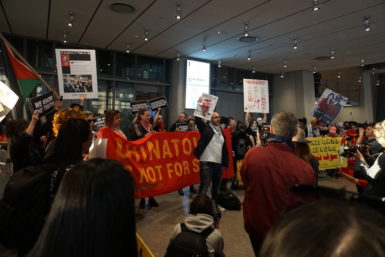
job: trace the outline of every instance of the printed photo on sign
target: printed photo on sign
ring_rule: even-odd
[[[93,88],[92,87],[92,75],[63,75],[64,87],[64,93],[81,92],[83,93],[88,92],[92,92]]]
[[[268,80],[243,79],[244,91],[244,111],[252,113],[269,113],[269,103]]]
[[[159,109],[157,108],[162,108],[167,107],[168,104],[166,99],[163,95],[163,97],[159,97],[151,100],[149,102],[152,111]]]
[[[313,112],[313,116],[317,119],[326,123],[329,124],[336,118],[341,111],[344,105],[347,103],[348,99],[345,97],[329,89],[325,89],[318,102],[314,108]]]
[[[82,94],[88,99],[93,99],[98,98],[96,63],[95,50],[79,49],[55,49],[56,54],[58,77],[60,95],[62,95],[64,99],[78,99]]]
[[[197,106],[194,113],[194,116],[196,116],[206,120],[210,120],[213,112],[214,112],[218,99],[218,97],[216,96],[203,93],[201,97],[199,98],[197,102]]]

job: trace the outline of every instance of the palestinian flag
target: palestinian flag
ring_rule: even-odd
[[[21,92],[23,98],[27,98],[34,90],[39,82],[37,75],[33,73],[30,69],[17,59],[11,49],[5,44],[4,44],[7,54],[12,66],[13,70],[14,73],[19,85]]]

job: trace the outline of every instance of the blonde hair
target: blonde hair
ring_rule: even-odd
[[[380,143],[383,142],[385,142],[385,119],[384,121],[376,123],[374,127],[374,133],[377,139]]]
[[[297,119],[295,115],[293,113],[289,112],[278,112],[272,117],[271,124],[275,134],[281,136],[289,138],[291,138],[296,134],[297,130]]]
[[[57,136],[61,126],[65,121],[71,118],[84,118],[82,114],[82,112],[73,110],[72,108],[68,108],[58,112],[54,115],[53,124],[53,132],[56,138],[56,136]]]

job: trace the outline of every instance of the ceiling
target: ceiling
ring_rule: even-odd
[[[64,30],[68,31],[69,44],[82,45],[124,51],[129,41],[131,51],[140,54],[175,59],[178,51],[182,55],[216,62],[221,59],[222,65],[255,70],[264,72],[275,73],[298,70],[312,70],[314,65],[319,70],[328,70],[355,66],[359,66],[362,57],[366,64],[385,62],[385,0],[321,0],[321,9],[315,13],[312,9],[312,0],[157,0],[28,0],[0,0],[0,31],[20,35],[52,40],[63,41]],[[115,2],[129,3],[136,9],[134,13],[128,14],[114,12],[108,7]],[[244,43],[237,41],[243,31],[245,22],[249,24],[249,33],[256,36],[260,39],[253,43]],[[320,56],[328,56],[333,48],[337,57],[333,60],[314,60]],[[74,26],[69,29],[66,25],[71,11],[75,13]],[[365,17],[370,17],[371,31],[365,33],[363,23]],[[177,3],[181,4],[182,18],[179,22],[175,17]],[[298,39],[299,49],[293,50],[293,39]],[[144,42],[144,30],[149,31],[149,40]],[[202,40],[206,40],[207,52],[202,51]],[[287,67],[283,68],[284,60],[287,60]],[[251,54],[251,61],[246,60]]]

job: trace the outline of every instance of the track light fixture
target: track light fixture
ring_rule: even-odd
[[[66,44],[67,44],[68,40],[67,42],[68,36],[68,35],[67,31],[64,31],[63,38],[63,43]]]
[[[181,15],[181,5],[179,2],[176,7],[176,19],[179,20],[182,18]]]
[[[298,49],[298,40],[296,39],[294,39],[293,44],[293,49],[296,50]]]
[[[126,43],[126,53],[130,53],[130,48],[129,50],[130,46],[130,45],[127,41]]]
[[[358,81],[358,83],[361,83],[362,82],[362,78],[363,77],[359,76]]]
[[[341,77],[341,72],[338,72],[337,74],[337,78],[340,79]]]
[[[147,42],[149,39],[149,31],[147,30],[145,30],[144,35],[144,40]]]
[[[360,66],[363,67],[364,67],[365,64],[363,63],[365,62],[363,57],[362,57],[360,62],[361,62]]]
[[[373,76],[374,74],[375,76],[376,70],[376,69],[377,68],[373,67],[371,72]]]
[[[335,58],[335,51],[333,48],[330,52],[330,59],[334,60]]]
[[[207,51],[206,44],[206,40],[203,40],[202,45],[202,51],[205,52]]]
[[[69,28],[73,27],[74,20],[75,18],[75,14],[74,12],[70,12],[69,14],[69,18],[67,24],[67,25]]]
[[[313,66],[313,74],[317,73],[317,67],[315,66]]]
[[[177,52],[177,57],[176,59],[179,63],[180,59],[180,54],[181,53]]]
[[[369,17],[365,17],[363,22],[364,24],[364,30],[365,32],[369,32],[371,30],[370,23],[370,19]]]
[[[244,26],[244,31],[243,36],[245,37],[249,37],[249,31],[248,33],[249,28],[248,27],[248,23],[245,23]]]
[[[319,11],[320,9],[320,1],[318,0],[313,0],[313,5],[312,10],[315,11]]]
[[[256,72],[255,67],[252,68],[252,73],[255,74]]]
[[[218,68],[221,68],[222,67],[221,62],[221,60],[218,60]]]
[[[285,73],[283,72],[281,72],[280,78],[284,79],[283,78],[285,77]]]
[[[251,61],[251,54],[249,53],[247,60],[250,61]]]
[[[283,63],[283,68],[287,68],[287,60],[284,60]]]
[[[380,84],[380,80],[377,80],[376,86],[379,86]]]

